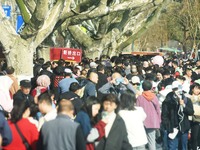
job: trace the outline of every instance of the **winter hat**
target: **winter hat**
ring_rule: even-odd
[[[36,83],[37,81],[37,85],[44,87],[48,87],[50,84],[50,78],[46,75],[42,75],[38,77]]]

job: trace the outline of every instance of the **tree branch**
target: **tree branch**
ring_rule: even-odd
[[[34,11],[36,7],[36,4],[34,0],[23,0],[24,2],[24,3],[28,9],[31,14],[33,14]]]
[[[144,31],[152,25],[159,15],[163,6],[165,6],[163,5],[167,3],[164,3],[168,1],[166,1],[162,3],[162,5],[155,9],[148,18],[145,19],[147,20],[140,24],[140,27],[138,27],[138,31],[136,32],[125,41],[118,46],[116,50],[119,52],[129,45],[136,39],[140,37],[144,32]]]
[[[23,0],[16,0],[16,2],[19,8],[25,23],[28,23],[31,17],[31,15]]]
[[[31,19],[25,27],[22,33],[21,34],[22,37],[25,38],[29,38],[35,35],[42,26],[48,13],[48,0],[37,0],[36,8],[33,14]]]
[[[93,43],[92,39],[80,29],[80,27],[76,25],[77,26],[69,26],[68,29],[71,34],[75,40],[76,41],[81,45],[87,48],[88,48],[92,47],[92,43]]]
[[[119,4],[109,7],[103,4],[101,4],[96,8],[90,12],[86,14],[85,13],[81,13],[81,14],[71,17],[71,23],[69,24],[73,25],[81,23],[84,20],[86,20],[94,18],[103,16],[109,14],[107,13],[112,13],[114,12],[126,10],[130,9],[134,9],[145,5],[148,4],[152,3],[152,1],[151,0],[145,1],[145,4],[143,0],[129,0],[124,2],[123,2]]]
[[[68,12],[70,9],[70,4],[71,0],[68,0],[66,4],[65,1],[66,0],[58,0],[56,4],[53,7],[50,12],[48,16],[44,21],[44,23],[40,30],[38,31],[36,36],[34,40],[35,41],[35,45],[36,47],[50,34],[53,30],[55,26],[55,25],[60,18],[60,14],[62,13],[64,6],[66,10],[68,7]],[[68,6],[65,6],[66,5]]]
[[[0,31],[3,31],[3,34],[0,34],[0,42],[2,46],[3,44],[4,49],[4,53],[9,53],[10,51],[10,47],[14,46],[12,44],[12,42],[16,40],[13,39],[17,38],[21,38],[16,34],[16,32],[12,25],[6,17],[4,12],[1,6],[0,8]]]

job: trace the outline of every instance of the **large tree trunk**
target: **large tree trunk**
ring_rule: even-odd
[[[7,60],[9,66],[13,66],[15,69],[16,76],[17,75],[32,76],[33,74],[33,52],[34,50],[29,43],[25,42],[23,43],[18,43],[14,44],[14,46],[10,50],[11,52],[5,54],[5,56]]]

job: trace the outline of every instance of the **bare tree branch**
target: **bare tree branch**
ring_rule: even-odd
[[[22,33],[21,32],[21,36],[24,38],[28,38],[31,37],[37,33],[38,31],[42,26],[47,16],[48,12],[48,0],[37,0],[36,7],[35,11],[34,12],[30,21],[25,27]]]
[[[34,11],[36,7],[36,4],[34,0],[23,0],[30,13],[33,14]]]
[[[160,14],[160,10],[161,10],[163,6],[167,1],[166,1],[162,3],[162,5],[155,9],[154,10],[150,16],[146,19],[146,21],[139,25],[141,25],[141,26],[137,32],[133,32],[135,33],[131,36],[129,36],[129,38],[118,46],[117,49],[118,53],[119,52],[129,45],[130,44],[136,39],[140,36],[142,35],[146,28],[148,28],[152,25],[159,15]]]
[[[16,4],[17,3],[23,17],[25,23],[28,23],[31,17],[31,14],[25,4],[23,0],[16,0]]]
[[[40,30],[38,30],[37,34],[34,40],[35,42],[35,46],[37,47],[49,34],[50,33],[52,32],[55,26],[55,25],[60,18],[60,14],[62,13],[64,6],[66,10],[68,7],[68,11],[70,11],[70,6],[71,0],[68,0],[66,3],[65,0],[58,0],[56,4],[54,5],[46,19],[45,18],[44,23]]]
[[[69,26],[68,29],[71,34],[75,40],[76,41],[81,45],[87,48],[92,47],[93,41],[89,36],[82,31],[78,25],[74,26]]]
[[[112,13],[114,12],[126,10],[130,9],[134,9],[151,3],[153,2],[151,0],[140,0],[142,1],[138,0],[134,1],[133,0],[129,0],[124,2],[123,2],[119,4],[109,7],[105,5],[100,3],[99,6],[90,12],[86,14],[84,12],[82,15],[82,13],[78,15],[71,17],[71,25],[79,24],[80,23],[84,20],[93,19],[91,18],[100,17],[106,15],[108,15],[108,13]],[[145,1],[145,3],[143,2]]]

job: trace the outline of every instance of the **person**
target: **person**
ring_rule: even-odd
[[[108,123],[106,124],[105,131],[105,136],[101,139],[97,145],[95,150],[132,150],[132,147],[129,142],[128,137],[128,136],[125,124],[122,118],[117,114],[116,113],[119,103],[119,101],[116,95],[112,94],[108,94],[104,96],[102,100],[103,106],[103,110],[102,115],[103,119],[104,117],[108,119]]]
[[[156,148],[156,142],[155,144],[156,136],[156,130],[159,129],[160,129],[161,115],[160,107],[158,99],[155,94],[151,91],[152,87],[152,83],[150,81],[146,80],[144,80],[142,84],[142,86],[143,90],[142,95],[138,96],[137,100],[136,105],[142,107],[147,115],[146,119],[144,120],[144,124],[147,136],[148,142],[148,146],[149,150],[155,150]]]
[[[7,76],[11,78],[13,82],[11,87],[10,88],[10,93],[12,97],[19,89],[18,81],[16,77],[14,75],[15,70],[12,66],[8,66],[10,67],[7,67],[5,71],[6,71],[7,75]]]
[[[4,150],[26,150],[26,148],[25,143],[24,143],[20,134],[21,131],[21,133],[27,141],[27,145],[29,145],[30,146],[32,150],[36,150],[36,146],[39,135],[38,131],[35,125],[30,122],[27,117],[30,113],[30,108],[29,110],[30,103],[25,99],[23,100],[19,98],[18,99],[14,99],[15,101],[13,108],[11,112],[11,117],[8,121],[9,126],[12,132],[13,139],[11,143],[8,145],[3,147]]]
[[[78,81],[74,78],[72,77],[72,73],[71,69],[67,68],[63,71],[65,71],[65,78],[60,81],[58,86],[59,88],[58,89],[60,94],[65,92],[69,91],[70,84],[73,82],[77,82],[78,84]]]
[[[82,107],[80,112],[77,115],[75,119],[76,122],[80,123],[80,125],[83,131],[85,139],[87,139],[87,143],[86,148],[88,150],[94,150],[94,143],[96,140],[100,140],[105,134],[105,127],[107,122],[106,119],[103,119],[98,122],[97,121],[97,116],[101,106],[99,100],[94,96],[89,96],[85,101],[83,107]]]
[[[13,101],[14,99],[13,103],[15,103],[15,99],[19,99],[23,100],[25,99],[30,102],[33,102],[34,100],[33,96],[31,95],[30,94],[31,87],[31,83],[30,81],[25,79],[26,80],[21,80],[20,83],[20,88],[13,96]]]
[[[136,95],[136,99],[139,95],[143,94],[141,93],[140,84],[141,86],[140,78],[137,76],[133,76],[131,79],[131,83],[136,93],[135,92]]]
[[[135,91],[133,87],[126,78],[123,78],[121,74],[117,72],[114,72],[112,75],[112,80],[101,87],[98,91],[103,94],[107,94],[112,93],[118,95],[118,99],[120,96],[122,92],[128,89],[129,89],[133,91],[135,94]]]
[[[174,60],[173,62],[172,60],[172,65],[175,70],[174,76],[175,78],[179,76],[180,75],[182,75],[182,68],[180,68],[178,62]]]
[[[5,146],[11,143],[12,141],[12,133],[7,121],[5,118],[4,114],[3,113],[1,109],[0,114],[0,130],[1,128],[0,133],[0,135],[2,139],[1,145],[0,146]]]
[[[200,114],[198,108],[199,110],[200,102],[200,84],[197,82],[198,80],[194,82],[193,85],[190,86],[190,90],[189,94],[191,95],[187,96],[191,99],[193,105],[194,111],[194,115],[192,116],[191,125],[191,148],[192,150],[196,150],[198,145],[198,137],[200,133]],[[196,106],[198,107],[195,107]]]
[[[168,93],[166,97],[166,98],[162,104],[162,118],[161,116],[163,129],[166,130],[168,137],[168,149],[170,150],[174,150],[178,148],[179,142],[180,140],[181,142],[181,149],[183,150],[187,150],[188,136],[188,132],[190,128],[190,123],[188,117],[189,116],[194,114],[193,106],[191,100],[184,95],[181,88],[180,82],[176,81],[175,80],[172,84],[172,92]]]
[[[13,82],[11,78],[3,74],[1,75],[0,73],[0,104],[3,108],[5,111],[10,112],[12,110],[13,106],[13,101],[9,92],[9,91],[11,87]]]
[[[95,72],[90,72],[89,74],[89,78],[87,84],[86,83],[84,91],[83,100],[84,100],[89,96],[97,96],[96,85],[98,82],[98,74]]]
[[[71,100],[71,101],[74,106],[74,115],[78,115],[76,114],[80,111],[83,104],[83,101],[78,94],[82,87],[78,84],[80,83],[74,82],[72,83],[71,84],[69,88],[69,91],[67,92],[62,93],[60,96],[59,101],[63,99],[66,99]]]
[[[70,100],[61,100],[58,107],[58,114],[56,118],[48,122],[44,123],[41,130],[38,143],[38,150],[86,150],[85,140],[80,125],[72,120],[73,116],[73,105]]]
[[[44,123],[45,122],[55,119],[57,115],[57,111],[55,107],[54,109],[52,106],[52,101],[51,97],[48,92],[45,92],[38,96],[38,108],[42,115],[44,115],[40,118],[39,119],[39,125],[38,129],[39,131]]]
[[[43,65],[45,61],[44,58],[39,58],[35,63],[34,68],[33,66],[33,71],[34,77],[40,76],[39,75],[39,74],[42,69],[42,65]]]
[[[144,111],[142,107],[138,107],[134,105],[136,105],[136,98],[134,93],[130,90],[126,90],[120,97],[120,110],[118,114],[121,116],[125,123],[128,134],[128,137],[129,141],[133,148],[133,150],[144,150],[145,148],[145,144],[147,144],[147,138],[144,126],[144,123],[143,123],[146,117],[146,113]]]
[[[40,75],[37,79],[36,84],[37,82],[37,87],[32,90],[31,93],[31,94],[33,97],[38,96],[42,93],[43,93],[49,90],[50,82],[51,84],[50,78],[46,75]]]
[[[97,90],[101,87],[108,82],[107,77],[107,75],[105,73],[105,66],[101,64],[97,66],[98,81],[97,85],[95,86],[97,86]]]

